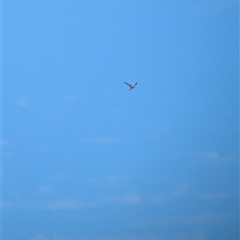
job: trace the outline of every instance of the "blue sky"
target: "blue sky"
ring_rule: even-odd
[[[83,1],[72,0],[30,1],[2,0],[2,188],[2,240],[9,240],[180,240],[237,240],[239,236],[239,159],[238,118],[239,105],[238,53],[239,8],[237,0],[154,1],[98,0]],[[138,83],[136,89],[129,91],[124,82]]]

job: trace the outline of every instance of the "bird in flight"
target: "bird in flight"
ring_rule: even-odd
[[[124,82],[125,84],[129,86],[129,90],[131,90],[135,88],[137,84],[136,82],[134,85],[133,85],[126,82]]]

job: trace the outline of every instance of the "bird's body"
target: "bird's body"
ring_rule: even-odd
[[[124,83],[129,86],[129,90],[131,90],[135,88],[137,84],[136,82],[134,85],[133,85],[129,83],[125,82]]]

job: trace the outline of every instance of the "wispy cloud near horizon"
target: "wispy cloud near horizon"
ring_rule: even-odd
[[[123,195],[111,195],[104,197],[104,202],[108,203],[112,203],[127,204],[139,204],[141,202],[141,198],[140,195],[136,194],[127,194]]]
[[[15,100],[15,104],[21,107],[25,108],[29,106],[29,104],[26,99],[20,99],[16,101]]]
[[[235,219],[239,216],[236,215],[238,214],[217,212],[218,213],[203,213],[192,215],[179,215],[175,216],[167,217],[162,221],[165,222],[172,222],[173,224],[182,225],[204,224],[207,223],[223,221],[231,219]]]
[[[87,143],[91,143],[102,144],[111,144],[116,142],[120,140],[118,138],[110,137],[93,137],[91,138],[86,138],[83,140]]]
[[[84,208],[88,205],[85,204],[81,201],[74,200],[68,199],[64,199],[66,200],[57,200],[49,202],[44,206],[43,207],[44,209],[55,210],[75,210]]]
[[[201,162],[202,163],[206,163],[218,166],[219,165],[239,165],[239,157],[237,152],[231,152],[223,154],[218,151],[214,150],[210,150],[206,151],[194,151],[180,152],[173,154],[172,155],[173,158],[183,158],[192,160],[196,160],[196,161],[198,164],[200,160]]]

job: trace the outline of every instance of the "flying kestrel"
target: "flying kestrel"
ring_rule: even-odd
[[[124,82],[125,84],[129,86],[129,90],[131,90],[135,88],[137,84],[136,82],[134,85],[133,85],[126,82]]]

